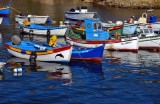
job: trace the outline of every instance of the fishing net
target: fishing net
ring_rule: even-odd
[[[67,29],[67,32],[66,33],[68,37],[79,39],[83,39],[82,38],[81,34],[77,34],[72,31],[71,29]]]

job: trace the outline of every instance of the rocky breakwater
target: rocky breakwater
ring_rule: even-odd
[[[145,9],[154,8],[160,8],[160,0],[83,0],[81,1],[93,3],[94,5],[101,6],[109,6],[116,7],[131,8],[147,8]]]

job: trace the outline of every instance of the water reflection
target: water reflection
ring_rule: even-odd
[[[71,85],[72,83],[72,74],[70,68],[70,66],[66,64],[51,63],[45,62],[41,62],[37,61],[34,65],[29,62],[29,60],[25,59],[18,58],[14,57],[12,57],[8,59],[7,64],[5,67],[6,67],[6,70],[11,70],[15,76],[19,76],[24,75],[27,73],[30,74],[28,73],[37,72],[47,72],[46,77],[49,81],[50,80],[52,79],[61,81],[63,85]],[[16,73],[14,70],[19,68],[22,68],[22,71],[20,72],[17,71]]]
[[[0,43],[2,43],[2,34],[0,32]]]
[[[110,71],[115,73],[124,74],[131,74],[148,75],[150,76],[155,75],[159,75],[160,59],[160,54],[158,53],[146,51],[143,51],[139,50],[138,53],[126,52],[107,52],[109,51],[104,52],[103,66],[108,68],[104,70],[110,73]]]
[[[75,71],[79,71],[75,74],[79,73],[77,74],[83,74],[79,76],[83,76],[82,80],[83,79],[85,79],[91,81],[97,81],[95,82],[102,80],[106,79],[105,78],[105,77],[102,70],[102,64],[100,63],[92,62],[78,61],[71,61],[70,64],[72,70]],[[78,76],[80,75],[76,75],[74,76]]]
[[[111,52],[105,51],[104,54],[103,59],[104,57],[104,61],[108,61],[119,64],[119,63],[123,64],[123,63],[140,66],[149,66],[158,65],[160,62],[160,54],[158,53],[146,51],[140,50],[139,49],[138,53],[126,52]],[[112,61],[112,60],[116,60],[117,61]]]

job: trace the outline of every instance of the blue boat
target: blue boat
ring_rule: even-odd
[[[74,46],[74,47],[72,51],[71,59],[74,60],[89,61],[101,62],[103,54],[104,48],[105,45],[100,46],[95,48],[89,48]]]
[[[8,6],[0,8],[0,16],[9,16],[10,14],[10,6]]]
[[[130,35],[135,33],[137,28],[138,28],[139,24],[137,23],[124,23],[124,24],[121,22],[120,24],[114,23],[107,23],[103,22],[102,24],[103,28],[111,28],[115,26],[119,26],[123,25],[123,31],[122,33],[125,35]]]
[[[139,24],[134,23],[132,24],[126,23],[124,24],[123,33],[125,35],[130,35],[135,33],[137,28]]]

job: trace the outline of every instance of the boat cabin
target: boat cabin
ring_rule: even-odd
[[[143,28],[145,29],[140,29],[139,32],[140,33],[139,36],[141,37],[145,37],[156,36],[158,34],[154,33],[154,32],[152,28]]]
[[[85,6],[81,6],[83,7],[78,7],[75,9],[72,8],[70,11],[72,12],[81,13],[87,13],[88,11],[87,7]]]
[[[102,23],[99,19],[95,19],[91,18],[93,19],[84,19],[86,31],[86,40],[108,40],[109,38],[109,31],[106,31],[102,30]]]

